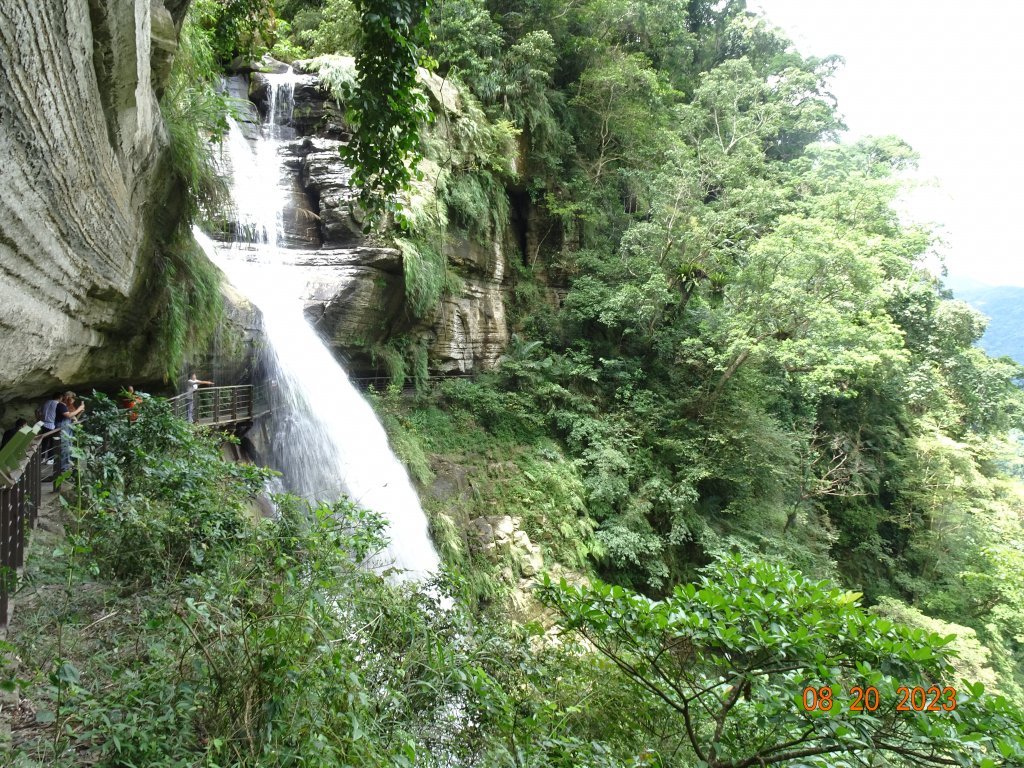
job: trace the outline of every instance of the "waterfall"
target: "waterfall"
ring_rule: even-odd
[[[384,430],[374,413],[302,313],[306,284],[283,242],[282,229],[287,180],[280,154],[291,134],[288,127],[297,77],[290,69],[286,74],[266,76],[270,83],[268,116],[260,137],[250,144],[234,121],[223,146],[238,226],[233,242],[216,244],[200,231],[194,232],[199,243],[230,280],[262,313],[267,346],[266,359],[272,403],[272,462],[282,473],[286,490],[314,501],[336,502],[344,493],[361,506],[378,513],[386,520],[390,546],[375,565],[400,568],[406,578],[422,580],[437,572],[439,561],[429,536],[427,520],[406,471],[390,449]]]

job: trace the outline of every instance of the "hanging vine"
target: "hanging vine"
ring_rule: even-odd
[[[356,127],[352,141],[341,150],[346,160],[354,169],[352,181],[360,190],[359,202],[371,223],[390,213],[399,227],[406,229],[408,224],[400,199],[414,177],[422,123],[430,118],[425,95],[417,83],[417,72],[422,48],[429,40],[428,3],[424,0],[355,0],[354,5],[359,15],[360,39],[356,60],[356,86],[347,100],[349,119]]]

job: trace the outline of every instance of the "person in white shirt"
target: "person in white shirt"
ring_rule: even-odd
[[[201,385],[213,386],[215,382],[204,380],[200,380],[195,372],[192,372],[187,382],[189,397],[187,401],[187,418],[189,422],[194,422],[195,406],[197,399],[197,391]]]

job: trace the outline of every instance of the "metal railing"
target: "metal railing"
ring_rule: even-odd
[[[251,385],[202,387],[193,392],[187,392],[168,399],[174,414],[180,418],[189,420],[199,424],[229,424],[250,421],[268,410],[263,397],[262,387],[255,387]]]
[[[60,451],[59,429],[35,436],[20,462],[0,479],[0,627],[6,627],[9,618],[10,598],[16,585],[18,572],[24,565],[26,531],[35,527],[42,498],[42,488],[44,468],[49,462],[53,462],[54,476],[58,471]]]
[[[34,528],[39,513],[45,471],[52,470],[46,481],[54,481],[55,490],[62,462],[60,429],[34,436],[15,465],[0,473],[0,628],[7,627],[10,611],[10,598],[16,586],[19,572],[24,566],[27,529]],[[175,415],[202,424],[231,424],[249,421],[269,411],[265,386],[237,385],[218,387],[206,387],[168,399]]]

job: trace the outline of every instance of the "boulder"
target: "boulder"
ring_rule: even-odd
[[[275,59],[268,53],[263,56],[259,62],[259,71],[265,73],[282,74],[286,72],[290,69],[290,65]]]
[[[532,543],[527,533],[521,528],[522,522],[518,517],[506,516],[482,516],[469,521],[468,534],[471,549],[483,555],[495,563],[505,563],[509,577],[502,580],[512,582],[511,574],[515,571],[527,578],[533,577],[544,568],[544,560],[540,547]]]

